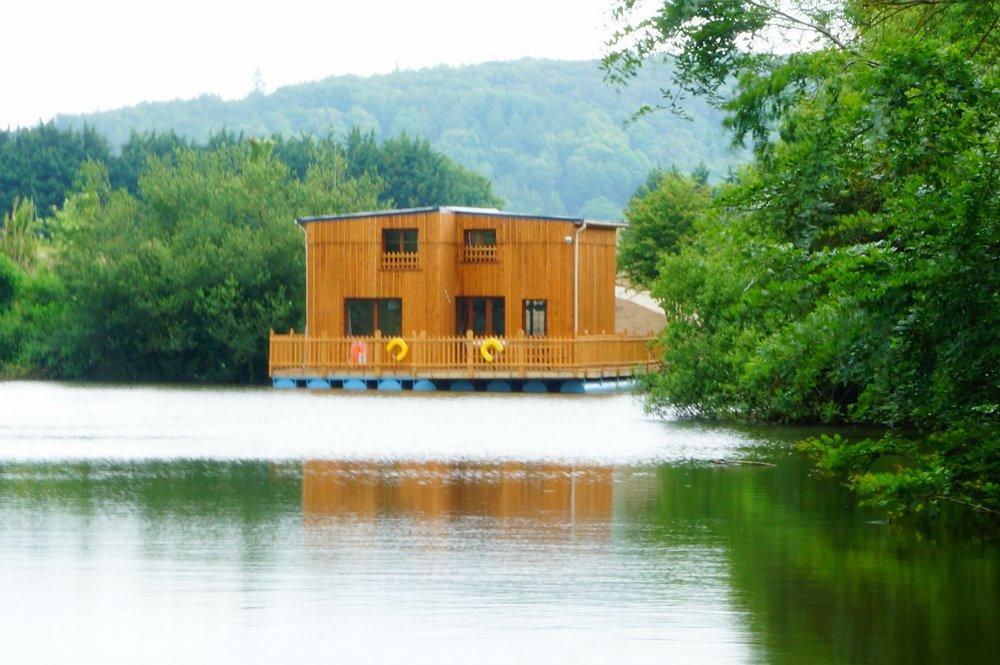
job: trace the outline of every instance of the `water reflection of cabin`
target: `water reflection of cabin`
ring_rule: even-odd
[[[486,209],[437,207],[300,218],[307,246],[307,316],[306,333],[270,334],[270,371],[276,386],[406,389],[578,391],[595,384],[612,386],[654,363],[648,337],[615,334],[616,235],[622,223],[562,217],[531,216]]]
[[[566,525],[582,522],[610,523],[613,510],[613,470],[609,466],[511,462],[384,462],[311,460],[303,463],[302,490],[303,514],[310,519],[329,516],[375,519],[397,516],[434,520],[470,516]]]

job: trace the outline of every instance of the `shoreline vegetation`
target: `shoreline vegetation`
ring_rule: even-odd
[[[883,436],[855,440],[839,436],[816,436],[799,445],[816,459],[817,471],[843,478],[867,503],[886,509],[891,517],[937,515],[948,505],[965,508],[995,532],[1000,529],[1000,108],[1000,1],[868,0],[821,3],[796,0],[656,0],[654,12],[638,12],[634,1],[620,1],[613,12],[618,24],[603,63],[608,80],[626,86],[650,63],[667,61],[674,75],[664,83],[663,110],[676,110],[685,98],[701,97],[723,111],[736,143],[750,142],[754,160],[715,188],[701,177],[672,171],[656,174],[627,206],[621,270],[660,299],[667,316],[662,371],[648,377],[650,408],[670,407],[692,416],[734,422],[881,426],[889,429]]]
[[[264,381],[267,369],[267,336],[270,329],[302,328],[304,317],[304,243],[293,219],[322,210],[330,213],[425,205],[442,200],[476,206],[501,206],[489,182],[430,149],[428,141],[402,136],[378,144],[373,135],[354,131],[345,140],[304,138],[260,140],[220,134],[205,144],[192,144],[172,134],[134,136],[131,149],[106,162],[69,152],[88,143],[87,135],[42,126],[36,132],[48,147],[35,153],[56,163],[37,167],[39,182],[34,190],[42,200],[63,202],[39,212],[32,200],[12,197],[12,209],[4,215],[0,239],[0,372],[6,376],[96,380],[224,383]],[[73,155],[81,158],[74,174]]]

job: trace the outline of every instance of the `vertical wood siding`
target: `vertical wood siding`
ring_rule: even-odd
[[[571,221],[495,216],[443,210],[417,213],[310,222],[305,225],[308,248],[307,272],[308,334],[316,336],[339,336],[345,333],[345,298],[401,298],[403,302],[403,335],[425,332],[430,336],[455,335],[455,298],[459,296],[489,296],[505,298],[506,334],[514,337],[522,327],[522,301],[527,298],[548,300],[548,336],[564,337],[573,335],[573,245],[564,241],[577,229]],[[587,228],[580,236],[580,331],[614,333],[615,229]],[[382,261],[382,228],[417,228],[419,233],[419,269],[387,270]],[[464,262],[464,231],[472,229],[495,229],[497,236],[497,260],[493,262]]]

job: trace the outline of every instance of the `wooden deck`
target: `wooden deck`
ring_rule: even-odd
[[[484,338],[470,336],[441,338],[413,335],[403,337],[409,348],[405,357],[397,361],[386,347],[389,340],[380,336],[321,338],[292,333],[278,334],[271,331],[269,346],[269,373],[272,378],[355,377],[370,379],[385,378],[429,379],[596,379],[629,377],[658,366],[658,356],[653,346],[656,338],[647,336],[597,335],[563,339],[531,337],[502,338],[504,349],[489,363],[479,351]]]

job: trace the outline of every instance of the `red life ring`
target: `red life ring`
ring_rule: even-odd
[[[367,364],[367,343],[360,341],[354,341],[350,347],[350,360],[351,364]]]

